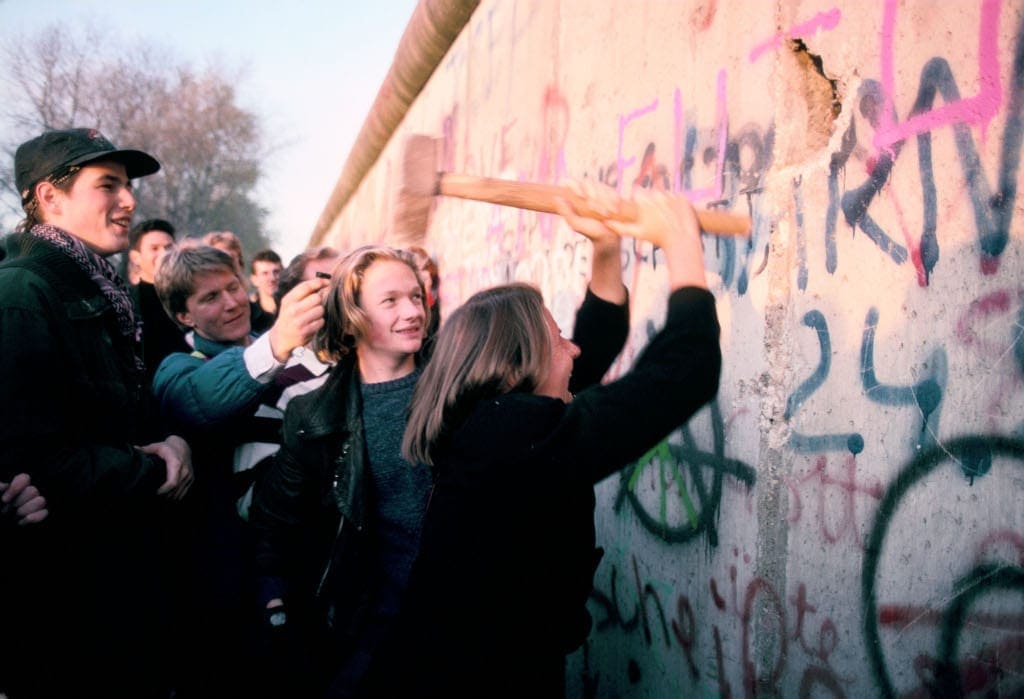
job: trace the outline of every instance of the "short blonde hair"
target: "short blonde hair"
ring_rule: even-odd
[[[319,356],[335,362],[351,352],[359,341],[367,335],[370,323],[361,305],[361,291],[365,272],[373,263],[383,260],[397,261],[408,265],[420,286],[421,294],[425,291],[413,258],[409,253],[387,246],[362,246],[343,258],[334,268],[326,299],[324,324],[314,339],[313,347]],[[424,329],[429,322],[429,310],[424,304]]]
[[[154,283],[157,294],[166,313],[182,328],[176,317],[179,312],[187,312],[187,300],[195,291],[196,279],[200,274],[219,273],[226,272],[240,278],[237,271],[234,258],[228,253],[212,246],[196,244],[190,240],[170,250],[162,256],[155,274]]]
[[[551,364],[551,342],[542,296],[537,288],[524,283],[514,283],[479,292],[454,311],[439,331],[433,353],[415,389],[402,447],[403,455],[410,463],[432,464],[435,451],[442,434],[450,433],[480,400],[511,392],[531,393],[545,380]]]

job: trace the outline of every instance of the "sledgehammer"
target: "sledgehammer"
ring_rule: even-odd
[[[437,172],[434,138],[421,134],[412,134],[407,139],[403,155],[401,185],[395,207],[395,220],[397,231],[418,239],[425,233],[427,215],[432,197],[442,195],[548,213],[557,213],[555,202],[559,197],[570,202],[581,214],[601,217],[587,208],[584,200],[573,193],[569,188],[557,185],[504,180],[495,178]],[[701,229],[710,234],[726,236],[750,236],[751,220],[747,216],[712,210],[697,210],[696,215]],[[635,221],[638,214],[636,206],[631,200],[620,198],[616,214],[610,218],[623,221]]]

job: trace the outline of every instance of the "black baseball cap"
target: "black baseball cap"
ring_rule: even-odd
[[[156,159],[143,151],[127,149],[119,149],[96,129],[75,128],[49,131],[20,145],[15,154],[15,171],[16,183],[23,205],[31,199],[36,184],[53,175],[63,174],[68,168],[79,166],[98,160],[109,160],[124,164],[128,178],[132,179],[152,174],[160,170],[160,164]]]

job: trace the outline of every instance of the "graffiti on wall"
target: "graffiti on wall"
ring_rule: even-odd
[[[819,688],[829,690],[832,696],[846,696],[846,688],[853,680],[839,674],[830,661],[841,642],[836,619],[819,612],[804,583],[798,583],[793,594],[786,598],[764,577],[753,575],[744,584],[738,564],[750,565],[750,558],[733,548],[725,577],[710,577],[704,590],[695,585],[694,591],[710,595],[713,605],[706,619],[698,618],[691,595],[684,593],[676,595],[673,606],[658,590],[664,586],[642,579],[636,557],[631,555],[629,581],[622,581],[617,566],[609,566],[608,580],[597,580],[592,596],[595,610],[595,628],[600,634],[615,630],[640,633],[647,646],[657,645],[679,654],[686,679],[693,683],[710,681],[721,697],[752,697],[760,694],[778,695],[783,672],[792,666],[800,668],[800,696],[812,696],[812,690]],[[769,609],[770,633],[775,637],[777,653],[769,665],[760,669],[754,662],[753,630],[755,610],[760,607]],[[722,633],[725,627],[739,627],[738,648],[726,648]],[[731,670],[725,658],[739,658],[741,680],[736,687],[730,679]],[[703,643],[714,648],[710,665],[706,668],[697,648]],[[601,679],[591,672],[585,682],[596,691],[601,688]],[[633,662],[630,683],[637,684],[643,680],[638,673],[639,663]]]
[[[1010,471],[1006,479],[1010,484],[1024,465],[1024,441],[1006,437],[978,435],[951,440],[922,453],[901,470],[878,506],[865,552],[861,585],[865,609],[863,628],[865,645],[877,685],[883,696],[896,696],[890,655],[900,655],[895,648],[908,628],[935,627],[939,636],[912,660],[912,666],[924,694],[954,697],[975,694],[990,696],[1011,696],[1024,690],[1019,671],[1024,667],[1024,614],[1020,614],[1020,596],[1010,604],[993,594],[1004,589],[1024,594],[1024,537],[1016,530],[985,530],[980,527],[971,536],[980,541],[965,573],[950,581],[933,581],[944,593],[941,606],[907,604],[901,600],[879,601],[882,576],[907,575],[902,565],[894,565],[886,544],[900,513],[917,489],[923,489],[950,465],[961,471],[967,465],[985,464],[984,468],[971,467],[975,474],[991,480],[1008,474],[990,472],[997,463],[999,471]],[[918,504],[915,518],[925,509]],[[891,630],[885,639],[883,630]]]
[[[443,169],[546,182],[589,175],[626,193],[634,186],[686,194],[700,206],[747,213],[755,224],[750,239],[705,236],[705,257],[720,299],[739,322],[763,322],[765,326],[730,328],[735,345],[755,336],[788,361],[786,381],[745,395],[736,382],[723,385],[718,400],[606,485],[599,518],[619,549],[599,567],[591,606],[596,624],[574,679],[584,696],[703,694],[725,696],[1001,695],[1019,692],[1024,663],[1024,615],[1020,610],[1024,545],[1019,469],[1024,428],[1024,287],[1021,283],[1018,183],[1024,113],[1024,16],[1006,0],[953,3],[973,20],[923,55],[900,28],[918,21],[910,12],[941,14],[949,8],[885,0],[869,7],[838,1],[786,26],[736,35],[726,64],[705,64],[707,92],[687,98],[691,75],[668,73],[613,96],[599,123],[557,66],[532,85],[528,101],[508,78],[513,65],[542,42],[533,33],[559,23],[543,2],[482,3],[468,43],[456,46],[443,64],[451,82],[431,124],[443,135]],[[442,302],[449,310],[478,288],[518,279],[537,283],[559,321],[569,317],[589,275],[589,244],[567,232],[555,216],[498,207],[447,204],[459,224],[437,236],[442,254]],[[782,165],[784,114],[744,105],[744,72],[765,75],[780,52],[803,51],[820,40],[841,41],[866,13],[879,31],[863,61],[842,77],[842,113],[825,147],[803,166]],[[625,370],[661,318],[661,307],[643,298],[663,265],[657,248],[632,242],[621,251],[637,333],[611,375]],[[786,275],[784,333],[751,313]],[[734,11],[711,1],[676,26],[699,36]],[[742,381],[757,348],[725,360]],[[784,537],[776,550],[750,537],[774,526]],[[784,501],[772,523],[761,519],[770,495]],[[583,142],[588,163],[566,155]],[[892,286],[876,290],[874,280],[892,278]],[[771,429],[785,438],[767,446]],[[585,131],[602,122],[605,136]],[[819,78],[830,77],[818,58]]]
[[[713,445],[710,450],[699,447],[689,424],[678,431],[680,441],[676,443],[671,436],[655,447],[639,460],[621,472],[619,490],[615,506],[616,512],[628,503],[640,524],[653,535],[668,543],[685,543],[697,537],[705,537],[710,546],[718,546],[716,523],[722,499],[725,479],[730,478],[751,488],[756,480],[755,470],[748,464],[725,455],[724,426],[719,405],[715,400],[709,409]]]
[[[825,545],[853,547],[863,558],[864,646],[871,649],[871,683],[887,697],[900,692],[923,696],[1006,695],[1021,691],[1024,665],[1024,615],[1018,611],[1023,579],[1021,521],[993,524],[988,520],[1020,510],[1007,502],[985,510],[967,539],[981,538],[972,562],[950,562],[954,575],[946,584],[932,577],[946,604],[937,607],[877,597],[877,582],[887,526],[907,488],[942,464],[956,492],[979,498],[981,480],[1020,461],[1020,441],[999,433],[1022,435],[1024,395],[1020,357],[1024,352],[1024,297],[1018,287],[986,292],[962,306],[950,342],[995,365],[996,385],[984,393],[985,434],[940,440],[939,434],[959,431],[943,421],[957,368],[941,342],[909,359],[909,367],[876,364],[877,329],[882,316],[896,308],[871,306],[863,317],[857,375],[847,390],[890,416],[905,414],[907,440],[896,452],[915,455],[889,485],[859,464],[879,417],[867,413],[854,417],[855,431],[807,432],[795,427],[812,397],[834,378],[830,317],[822,310],[808,310],[801,319],[817,340],[818,358],[787,399],[784,416],[793,426],[787,446],[796,455],[794,475],[784,478],[789,507],[786,523],[794,533],[809,523]],[[824,211],[807,212],[802,204],[806,173],[792,180],[798,289],[807,291],[810,274],[805,248],[821,230],[825,274],[835,275],[841,268],[836,239],[839,216],[894,266],[912,265],[918,286],[927,288],[937,272],[942,246],[939,187],[931,145],[933,131],[950,127],[955,145],[956,165],[973,215],[977,274],[994,276],[1009,242],[1020,156],[1024,29],[1013,46],[1011,82],[1003,90],[999,83],[1000,61],[993,51],[1001,2],[982,2],[977,67],[984,83],[976,95],[961,98],[953,65],[941,56],[925,62],[915,98],[903,122],[899,121],[893,92],[891,31],[885,36],[882,79],[862,81],[853,114],[825,173],[829,204]],[[865,691],[863,680],[831,663],[856,616],[818,615],[815,638],[809,642],[807,623],[820,606],[803,581],[788,581],[788,594],[752,571],[741,581],[753,563],[734,548],[725,579],[712,574],[703,593],[693,579],[680,593],[672,581],[644,581],[637,554],[631,554],[625,579],[616,565],[608,566],[594,593],[598,634],[639,633],[644,646],[677,653],[682,687],[702,684],[722,696],[778,694],[785,673],[801,696],[844,696]],[[748,126],[733,136],[722,108],[716,126],[679,125],[674,157],[659,162],[659,141],[652,139],[636,157],[622,153],[623,133],[660,108],[654,100],[620,116],[620,154],[598,173],[604,182],[684,192],[709,204],[749,210],[759,224],[748,246],[714,239],[712,250],[723,285],[742,296],[765,265],[759,253],[767,229],[756,205],[771,165],[774,126]],[[686,546],[697,540],[714,550],[722,543],[715,523],[721,514],[723,491],[715,477],[701,479],[697,467],[755,488],[756,469],[727,453],[718,403],[710,408],[711,426],[685,427],[622,474],[614,501],[617,517],[627,509],[642,530],[664,545]],[[919,190],[887,191],[884,213],[872,211],[912,137],[916,143]],[[993,166],[982,161],[974,137],[999,115],[1005,116],[999,162]],[[616,686],[643,683],[642,661],[634,657]],[[931,629],[928,639],[915,640],[910,657],[894,648],[919,626]],[[922,230],[911,234],[900,207],[920,205]],[[762,641],[775,654],[753,660],[754,608]],[[590,663],[581,684],[599,696],[603,679]],[[656,252],[634,249],[627,263],[655,266]],[[836,28],[841,16],[830,12],[803,27]],[[847,171],[856,156],[864,167],[864,179],[850,183]],[[884,25],[891,28],[898,5],[886,2]],[[697,181],[693,173],[702,165],[713,181]],[[702,433],[713,448],[693,450]],[[899,578],[908,572],[891,565],[884,573]],[[693,598],[709,594],[711,606]],[[1019,490],[1012,478],[1003,489]]]

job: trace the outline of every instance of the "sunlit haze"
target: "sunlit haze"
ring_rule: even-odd
[[[109,30],[131,46],[149,40],[172,51],[179,60],[199,68],[212,62],[242,72],[239,103],[262,117],[267,145],[278,146],[266,167],[259,193],[270,214],[266,229],[276,237],[275,246],[286,261],[304,247],[340,173],[346,157],[392,61],[394,51],[416,4],[415,0],[384,0],[369,2],[318,0],[284,3],[261,0],[189,0],[130,2],[119,0],[0,0],[0,40],[15,34],[30,35],[57,21],[71,27],[86,22]],[[1,100],[10,86],[0,82]]]

